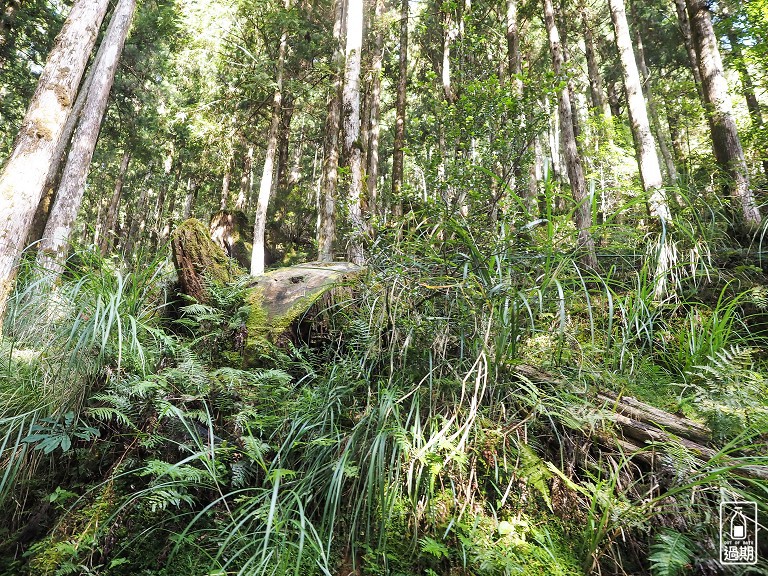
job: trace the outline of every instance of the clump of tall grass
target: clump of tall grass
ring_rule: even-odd
[[[33,469],[41,453],[53,447],[66,452],[84,428],[81,419],[82,408],[94,385],[109,379],[111,375],[127,369],[141,372],[152,369],[157,349],[154,342],[160,311],[166,301],[161,289],[167,277],[166,261],[159,259],[136,271],[126,271],[88,250],[73,255],[64,275],[53,285],[44,272],[29,264],[22,272],[16,290],[10,300],[0,342],[0,459],[5,473],[0,482],[0,503],[17,483],[14,478],[21,468]],[[52,444],[51,438],[59,438],[58,444]]]

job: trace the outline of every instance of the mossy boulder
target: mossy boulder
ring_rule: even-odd
[[[311,262],[274,270],[254,278],[246,295],[246,303],[251,307],[247,323],[247,337],[245,347],[244,360],[246,365],[253,365],[257,359],[273,345],[280,345],[295,338],[300,321],[312,315],[311,310],[320,300],[329,303],[348,298],[350,293],[344,288],[361,274],[363,268],[347,262]]]
[[[218,244],[227,255],[234,260],[245,270],[250,270],[253,239],[253,231],[245,214],[241,211],[231,211],[221,210],[213,215],[210,222],[210,235],[214,242]]]
[[[197,219],[188,219],[179,225],[171,236],[171,242],[174,261],[178,274],[181,291],[201,302],[206,302],[207,298],[203,277],[207,276],[208,280],[224,284],[230,283],[246,272],[227,256],[222,248],[212,240],[205,225]]]

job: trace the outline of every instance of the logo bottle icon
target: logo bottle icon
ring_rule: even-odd
[[[741,507],[736,507],[733,515],[730,520],[730,536],[735,540],[744,540],[747,536],[747,521],[742,511]]]

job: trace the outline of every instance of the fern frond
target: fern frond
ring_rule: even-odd
[[[664,530],[656,535],[655,541],[651,548],[650,560],[652,573],[656,576],[677,576],[690,564],[693,554],[693,544],[684,534],[670,530]]]

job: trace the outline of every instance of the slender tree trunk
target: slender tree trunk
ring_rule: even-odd
[[[107,47],[101,59],[95,62],[96,67],[86,103],[67,158],[60,185],[55,198],[38,251],[37,262],[40,267],[51,271],[57,276],[62,272],[72,229],[81,205],[90,166],[119,61],[136,6],[136,0],[120,0],[113,14],[104,39]]]
[[[251,262],[251,275],[263,274],[265,267],[265,239],[267,212],[274,184],[275,160],[278,144],[282,102],[284,64],[287,46],[287,30],[284,30],[281,36],[278,55],[276,78],[276,87],[273,97],[272,114],[267,141],[265,160],[262,174],[254,219],[254,227],[252,257]],[[285,9],[289,9],[289,0],[286,0]]]
[[[278,133],[277,162],[277,168],[276,189],[278,194],[286,194],[288,191],[288,185],[290,170],[289,147],[290,149],[290,132],[294,109],[294,97],[288,93],[283,96],[283,102],[281,107],[280,124]]]
[[[194,203],[197,196],[198,186],[197,181],[191,177],[188,177],[187,184],[187,189],[185,202],[183,215],[184,221],[192,217]]]
[[[658,218],[666,222],[670,220],[670,214],[663,185],[660,165],[653,136],[651,131],[639,73],[635,59],[623,0],[609,0],[609,3],[617,47],[621,62],[628,107],[629,116],[635,143],[636,154],[642,183],[647,199],[651,216]]]
[[[347,247],[347,253],[351,262],[358,265],[364,264],[365,260],[363,243],[366,227],[363,217],[361,204],[363,183],[362,149],[359,141],[360,133],[360,81],[363,15],[363,0],[348,0],[347,6],[346,45],[345,53],[346,59],[342,99],[343,103],[344,155],[348,160],[350,171],[350,177],[348,199],[348,216],[350,227],[350,234]]]
[[[568,41],[568,24],[569,22],[567,12],[568,2],[565,0],[560,0],[560,4],[559,11],[556,11],[554,15],[559,16],[559,24],[556,23],[561,40],[560,46],[562,51],[562,56],[564,64],[571,61],[570,51]],[[579,111],[578,101],[573,79],[574,75],[566,72],[565,77],[567,83],[569,94],[569,98],[571,105],[571,118],[576,139],[577,145],[580,145],[582,132]]]
[[[567,169],[573,197],[577,205],[574,214],[574,219],[579,237],[579,245],[583,252],[582,260],[585,265],[594,268],[598,266],[593,239],[590,232],[591,224],[591,208],[588,198],[584,173],[576,142],[569,91],[567,85],[559,91],[558,104],[560,120],[560,128]],[[557,28],[552,0],[543,0],[546,26],[555,75],[559,77],[563,73],[564,63],[560,36]]]
[[[742,85],[742,89],[753,126],[758,128],[763,126],[763,119],[759,102],[756,95],[754,83],[750,74],[746,63],[744,59],[739,36],[737,31],[731,26],[728,30],[728,37],[732,50],[731,50],[734,66],[739,73]],[[764,174],[768,177],[768,159],[762,159],[762,166]]]
[[[235,210],[245,212],[247,207],[248,201],[250,197],[253,181],[253,170],[254,148],[254,144],[247,144],[247,150],[243,160],[243,167],[239,191],[235,205]]]
[[[734,207],[739,215],[743,226],[748,229],[754,229],[759,225],[761,218],[750,183],[749,176],[742,146],[739,138],[728,92],[728,87],[716,38],[712,24],[707,0],[686,0],[689,18],[703,84],[705,108],[708,116],[715,155],[718,163],[730,176],[730,193]]]
[[[222,185],[220,201],[220,210],[226,210],[227,206],[229,202],[231,179],[232,175],[232,162],[231,157],[227,163],[224,174],[222,180]]]
[[[596,53],[593,34],[585,4],[582,4],[582,19],[584,31],[585,48],[585,52],[587,63],[588,76],[590,81],[590,94],[593,109],[599,114],[603,115],[604,119],[609,120],[612,116],[611,109],[605,94],[605,91]]]
[[[705,100],[703,89],[703,84],[701,74],[699,67],[698,56],[692,38],[692,34],[689,17],[686,8],[686,0],[675,0],[675,4],[678,18],[678,22],[688,56],[689,67],[693,76],[695,86],[699,95],[700,101],[704,102]]]
[[[322,185],[320,192],[320,208],[318,218],[318,260],[327,262],[333,261],[333,246],[335,238],[336,224],[336,200],[338,180],[339,148],[339,132],[341,121],[341,102],[343,54],[342,47],[342,42],[344,11],[345,0],[335,0],[334,9],[334,26],[333,30],[334,52],[331,61],[334,78],[327,107],[328,111],[325,124],[323,174],[321,179]]]
[[[377,191],[379,168],[379,151],[381,95],[381,81],[384,52],[384,23],[382,19],[384,4],[384,0],[376,0],[374,19],[376,29],[374,42],[373,59],[371,66],[371,82],[370,93],[367,168],[367,185],[368,207],[371,214],[376,214],[380,211]]]
[[[131,156],[130,152],[126,149],[123,154],[113,192],[107,211],[99,246],[102,255],[106,255],[112,245],[115,234],[115,227],[118,215],[120,201]]]
[[[150,166],[142,186],[140,196],[133,210],[130,220],[130,224],[122,248],[122,252],[126,260],[132,258],[134,250],[133,249],[139,239],[139,230],[145,226],[146,220],[147,204],[149,189],[148,185],[152,172],[152,167]]]
[[[455,94],[452,85],[452,75],[450,55],[452,42],[458,35],[459,31],[458,26],[453,22],[452,5],[446,5],[442,13],[443,17],[443,43],[441,73],[442,84],[445,100],[450,103],[455,102]]]
[[[404,173],[404,157],[406,113],[407,66],[408,62],[408,29],[409,7],[408,0],[401,0],[399,52],[399,65],[396,102],[396,117],[392,172],[392,200],[395,204],[400,205],[402,192]]]
[[[108,5],[108,0],[78,0],[73,6],[44,68],[11,153],[0,175],[0,323],[5,310],[7,299],[12,289],[17,265],[37,207],[43,195],[46,174],[55,154],[56,147],[71,109],[90,54]]]
[[[508,70],[517,94],[522,94],[522,80],[519,76],[522,72],[522,61],[520,49],[520,41],[518,15],[518,4],[517,0],[506,0],[506,31]]]
[[[169,197],[169,203],[167,211],[164,218],[162,218],[162,213],[159,222],[162,222],[162,228],[159,229],[158,234],[158,239],[159,243],[162,243],[169,239],[174,220],[174,215],[178,192],[178,177],[177,177],[171,187]]]
[[[653,82],[650,71],[647,66],[645,56],[644,44],[642,39],[640,23],[634,8],[634,4],[631,4],[631,11],[635,26],[636,34],[637,63],[643,84],[645,97],[647,102],[647,109],[655,136],[664,161],[668,178],[670,184],[675,185],[678,181],[678,175],[673,156],[670,150],[666,134],[662,126],[659,116],[654,95]]]

